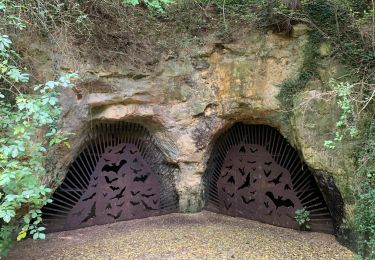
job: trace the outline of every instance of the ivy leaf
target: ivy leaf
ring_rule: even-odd
[[[7,35],[1,35],[0,38],[0,50],[1,52],[5,52],[10,46],[12,42],[9,38],[9,36]]]
[[[19,233],[17,237],[17,241],[19,241],[26,237],[27,233],[26,231],[22,229]]]
[[[13,149],[11,154],[12,158],[16,158],[18,154],[18,149]]]
[[[6,223],[9,223],[11,219],[11,216],[9,215],[5,215],[4,214],[3,219]]]

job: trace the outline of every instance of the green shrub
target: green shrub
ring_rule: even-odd
[[[42,181],[46,174],[46,155],[52,147],[65,141],[65,137],[60,131],[57,123],[60,115],[61,109],[58,103],[58,95],[57,88],[67,88],[72,86],[71,79],[77,77],[75,73],[60,77],[57,81],[50,81],[44,84],[36,85],[32,87],[27,84],[30,76],[22,70],[17,62],[20,58],[16,51],[12,48],[12,40],[1,30],[0,37],[0,81],[1,85],[0,92],[0,257],[6,255],[13,241],[25,238],[28,233],[35,239],[44,239],[46,235],[42,232],[46,229],[41,226],[41,208],[48,202],[51,189],[45,185]],[[25,28],[22,19],[13,15],[6,15],[1,19],[1,23],[19,30]],[[16,1],[0,1],[0,10],[7,14],[21,7]]]
[[[361,255],[369,257],[371,259],[375,259],[375,121],[371,114],[369,120],[369,127],[365,127],[364,141],[359,145],[361,148],[358,152],[357,166],[358,164],[357,178],[359,182],[357,193],[355,215],[355,223],[356,231],[359,237],[358,244],[359,248],[358,248]]]
[[[310,219],[310,212],[305,208],[300,208],[302,209],[297,209],[295,213],[295,218],[300,227],[301,230],[305,231],[310,230],[310,223],[309,225]]]

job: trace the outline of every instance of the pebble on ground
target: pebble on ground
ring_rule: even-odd
[[[338,243],[332,235],[310,232],[303,232],[269,225],[245,219],[230,217],[204,211],[196,214],[173,214],[143,219],[134,220],[99,226],[95,226],[87,228],[48,234],[46,240],[34,241],[30,239],[16,243],[7,259],[54,259],[141,259],[291,259],[353,259],[355,254]]]

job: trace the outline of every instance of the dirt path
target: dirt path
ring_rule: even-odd
[[[293,230],[276,227],[244,219],[229,217],[208,212],[202,212],[195,214],[174,214],[163,216],[117,223],[108,225],[91,227],[83,229],[50,234],[46,241],[34,241],[29,239],[17,244],[10,253],[9,259],[158,259],[315,259],[353,259],[354,254],[337,242],[333,236],[319,233],[300,232]]]

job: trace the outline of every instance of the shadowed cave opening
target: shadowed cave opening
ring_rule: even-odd
[[[178,198],[174,181],[176,168],[166,162],[164,155],[158,147],[154,138],[148,130],[140,124],[125,122],[103,122],[95,124],[86,139],[84,146],[69,167],[65,179],[52,196],[53,201],[42,209],[44,219],[49,231],[56,231],[73,229],[95,225],[165,214],[177,211],[178,205]]]
[[[290,228],[299,229],[299,226],[295,219],[295,210],[305,208],[310,212],[310,230],[334,234],[334,225],[330,211],[318,186],[313,174],[300,157],[298,153],[276,129],[266,125],[251,125],[240,123],[236,123],[216,140],[203,179],[206,209],[215,212],[236,217],[242,217],[278,226]]]

